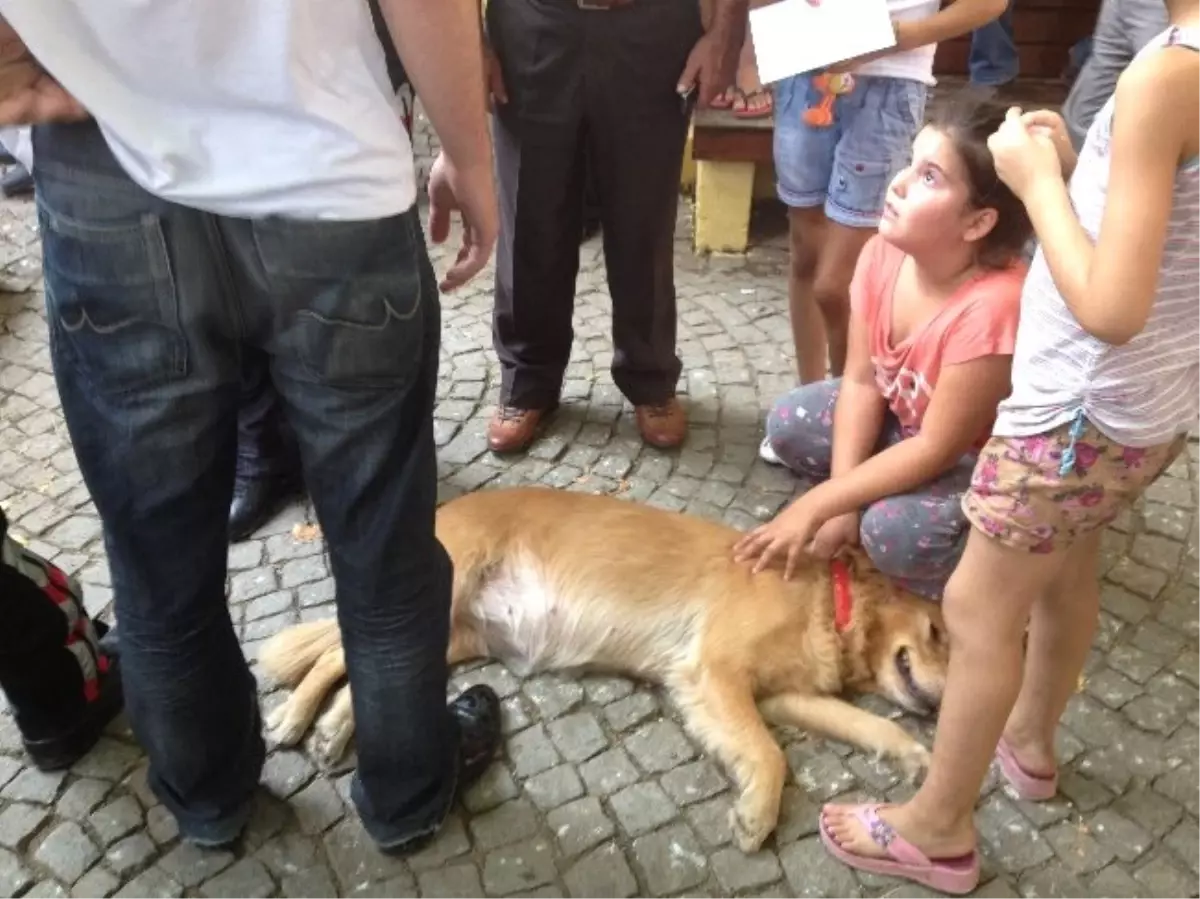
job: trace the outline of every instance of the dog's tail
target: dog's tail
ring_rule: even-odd
[[[328,619],[299,624],[287,628],[268,640],[259,652],[258,663],[265,675],[274,683],[286,686],[293,686],[300,682],[322,654],[340,644],[341,636],[336,619]]]

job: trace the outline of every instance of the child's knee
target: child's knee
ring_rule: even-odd
[[[939,529],[935,533],[934,522],[926,520],[918,497],[902,497],[876,502],[863,513],[860,526],[860,542],[876,568],[882,573],[907,585],[920,585],[919,593],[930,598],[940,596],[961,555],[963,547],[962,536]]]
[[[831,458],[832,432],[832,414],[837,392],[836,382],[822,381],[795,388],[777,400],[767,417],[766,427],[768,440],[776,455],[791,469],[805,476],[821,478],[828,477]]]

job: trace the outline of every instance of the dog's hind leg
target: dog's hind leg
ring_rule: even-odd
[[[324,652],[286,700],[268,716],[266,723],[272,741],[280,745],[291,746],[299,742],[312,723],[322,703],[333,688],[346,674],[343,648],[338,645]]]
[[[829,696],[814,696],[796,692],[776,695],[758,703],[763,715],[773,723],[797,727],[852,744],[881,756],[888,756],[898,761],[910,778],[914,778],[927,769],[930,757],[928,750],[897,723],[868,712],[838,698]]]
[[[672,685],[672,691],[685,714],[689,729],[724,765],[737,782],[740,796],[730,816],[734,839],[742,852],[751,853],[758,849],[776,826],[787,767],[783,753],[762,720],[749,685],[737,679],[722,676],[719,670],[709,669],[694,682]]]
[[[314,729],[312,749],[319,764],[328,769],[334,767],[344,755],[350,740],[353,735],[355,723],[350,684],[346,683],[337,690],[331,703],[318,719]]]

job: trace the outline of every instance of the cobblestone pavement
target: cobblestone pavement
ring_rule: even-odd
[[[826,857],[815,834],[817,804],[833,797],[907,795],[896,771],[839,745],[781,732],[794,780],[785,793],[780,829],[765,851],[747,858],[728,843],[728,779],[695,747],[656,691],[621,679],[544,677],[520,681],[496,663],[458,673],[456,683],[487,681],[506,699],[507,753],[450,819],[435,845],[405,863],[376,854],[346,800],[348,773],[320,774],[301,751],[276,751],[265,766],[263,794],[245,839],[233,852],[202,852],[179,843],[174,824],[145,788],[143,757],[123,726],[67,774],[46,775],[26,767],[12,719],[0,716],[0,896],[216,896],[741,895],[772,896],[925,895],[890,879],[852,874]],[[1042,806],[1018,802],[991,780],[978,806],[989,896],[1196,896],[1198,891],[1196,443],[1111,532],[1104,564],[1103,619],[1092,658],[1061,732],[1062,796]],[[678,252],[680,341],[693,428],[684,450],[667,454],[643,447],[611,378],[608,301],[598,242],[585,246],[565,411],[527,456],[503,461],[486,453],[484,431],[498,385],[489,332],[490,279],[445,299],[444,355],[436,422],[444,496],[481,488],[526,483],[605,493],[748,526],[778,511],[795,489],[791,476],[755,460],[764,406],[792,380],[782,244],[777,238],[737,260],[693,258],[683,221]],[[81,481],[60,415],[42,319],[36,235],[28,202],[0,206],[0,283],[17,293],[0,294],[0,501],[30,545],[82,579],[89,609],[102,613],[112,600],[97,518]],[[230,554],[230,610],[251,659],[260,641],[296,620],[332,615],[333,587],[322,545],[296,537],[312,510],[296,506]],[[930,722],[911,722],[928,737]]]

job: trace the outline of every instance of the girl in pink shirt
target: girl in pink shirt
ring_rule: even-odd
[[[798,387],[778,401],[768,419],[764,458],[781,462],[803,477],[820,482],[770,522],[747,535],[736,548],[738,559],[755,561],[756,571],[783,557],[788,575],[802,551],[830,557],[847,544],[861,543],[878,568],[915,592],[938,599],[961,554],[969,528],[961,508],[978,452],[989,436],[997,405],[1010,391],[1010,373],[1025,267],[1021,253],[1033,230],[1022,203],[998,180],[986,141],[1003,119],[1003,109],[957,106],[917,135],[911,164],[892,181],[879,231],[861,251],[851,289],[851,318],[845,376]]]

